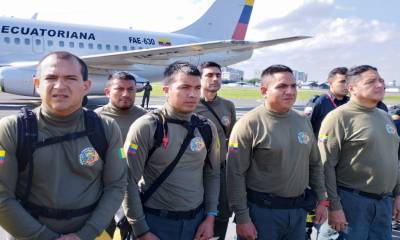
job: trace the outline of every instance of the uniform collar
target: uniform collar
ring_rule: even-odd
[[[128,115],[135,109],[135,105],[133,104],[130,108],[126,110],[122,110],[118,108],[111,103],[109,103],[104,107],[106,108],[112,113],[113,113],[117,115]]]
[[[358,110],[365,112],[372,112],[377,108],[375,107],[371,108],[363,106],[354,101],[355,100],[350,99],[349,103],[348,103],[350,107],[351,107]]]
[[[190,121],[191,117],[194,114],[192,113],[180,113],[175,110],[169,103],[165,103],[162,109],[162,113],[163,111],[166,115],[166,117],[174,119],[189,121]]]
[[[284,113],[280,113],[274,112],[270,110],[268,110],[265,106],[264,104],[263,107],[265,111],[267,114],[267,115],[277,118],[285,118],[289,117],[292,112],[292,110],[291,108],[288,112]]]
[[[58,116],[51,112],[47,109],[45,107],[41,106],[38,111],[40,115],[41,118],[48,124],[49,124],[60,127],[65,127],[76,126],[82,118],[83,114],[83,112],[82,108],[79,108],[78,110],[67,116]]]

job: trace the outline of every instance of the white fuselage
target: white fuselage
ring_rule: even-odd
[[[0,66],[10,66],[14,69],[23,62],[38,61],[46,54],[53,51],[68,51],[80,57],[92,55],[121,52],[133,50],[155,48],[171,45],[173,46],[208,41],[199,37],[173,33],[168,33],[137,31],[128,29],[108,28],[48,22],[10,18],[0,18]],[[90,75],[94,83],[90,94],[102,94],[107,75],[112,72],[122,70],[130,71],[136,75],[151,81],[160,80],[165,66],[177,60],[188,61],[196,65],[204,61],[215,61],[224,67],[250,58],[253,50],[235,51],[226,50],[209,52],[188,57],[177,57],[155,63],[135,63],[124,65],[113,65],[112,61],[108,64],[90,67]],[[9,79],[5,79],[6,72],[4,70],[0,80],[3,87],[6,91],[19,94],[28,95],[34,94],[31,79],[23,79],[14,85]],[[25,88],[20,85],[25,82],[30,85]],[[16,79],[28,76],[15,76]]]

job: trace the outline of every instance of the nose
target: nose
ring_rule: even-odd
[[[52,87],[60,89],[58,88],[64,88],[65,86],[64,80],[63,82],[61,79],[57,79],[54,83],[54,86]]]

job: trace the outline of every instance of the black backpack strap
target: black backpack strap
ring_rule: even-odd
[[[28,180],[26,188],[23,195],[20,199],[21,202],[26,202],[30,194],[31,189],[32,185],[33,169],[33,153],[35,150],[35,144],[38,138],[38,129],[36,116],[34,112],[25,107],[20,110],[19,116],[18,114],[17,119],[17,144],[16,155],[18,163],[18,171],[20,172],[24,171],[28,164]]]
[[[155,115],[156,125],[156,129],[154,135],[154,141],[153,146],[149,151],[146,162],[150,159],[155,150],[161,146],[164,138],[168,139],[167,138],[168,130],[168,126],[167,121],[164,115],[159,111],[154,111],[151,113]]]
[[[186,136],[175,158],[166,168],[160,175],[150,186],[146,191],[141,193],[141,199],[143,205],[166,179],[172,172],[178,163],[193,137],[194,137],[194,131],[196,127],[196,126],[192,124],[192,122],[189,124],[182,125],[186,127],[188,131]],[[193,116],[192,119],[193,121]]]
[[[222,128],[225,134],[225,137],[228,138],[228,136],[227,132],[228,132],[225,125],[223,124],[221,120],[217,114],[205,100],[204,98],[200,98],[202,99],[200,100],[203,105],[207,107],[207,108],[214,116],[215,117]]]
[[[108,143],[105,135],[105,131],[102,122],[101,118],[93,111],[85,108],[83,108],[84,114],[85,123],[85,127],[87,132],[87,136],[92,145],[103,161],[105,161],[106,157],[106,153],[108,148]]]

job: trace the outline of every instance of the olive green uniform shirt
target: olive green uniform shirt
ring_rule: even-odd
[[[324,183],[323,169],[318,150],[310,122],[305,116],[294,110],[281,114],[274,113],[266,109],[263,104],[243,116],[235,125],[230,136],[227,163],[227,176],[228,198],[231,208],[235,213],[238,224],[251,222],[247,205],[246,189],[272,194],[282,197],[296,197],[304,193],[307,186],[311,186],[320,200],[326,198],[326,191]]]
[[[219,160],[219,150],[216,127],[211,121],[207,121],[212,130],[213,138],[207,162],[206,160],[207,150],[197,127],[195,131],[195,136],[192,140],[173,171],[154,193],[144,205],[151,208],[175,211],[187,211],[197,208],[200,204],[204,203],[205,211],[217,211],[219,188],[220,165]],[[187,134],[187,130],[182,125],[176,124],[168,123],[168,136],[169,142],[166,147],[161,146],[155,150],[150,159],[146,161],[149,151],[153,147],[154,141],[154,135],[156,128],[156,117],[151,114],[140,117],[131,127],[124,146],[127,153],[129,173],[127,195],[124,201],[124,206],[127,217],[132,226],[136,236],[140,235],[149,230],[143,211],[138,189],[138,185],[143,190],[147,190],[155,180],[175,158]],[[180,114],[174,111],[170,105],[166,104],[161,111],[169,118],[190,121],[191,114]]]
[[[99,200],[97,207],[89,214],[69,219],[60,220],[42,217],[34,218],[17,201],[16,196],[22,196],[27,185],[28,177],[28,167],[22,172],[18,172],[18,162],[16,157],[17,135],[17,116],[11,116],[0,119],[0,149],[5,151],[5,156],[0,166],[0,225],[17,239],[27,239],[48,240],[57,238],[61,234],[75,233],[83,240],[92,240],[97,236],[107,227],[122,201],[127,182],[126,178],[127,174],[126,159],[118,156],[122,146],[120,130],[114,120],[105,117],[101,117],[108,144],[106,159],[101,159],[95,151],[87,137],[83,137],[73,140],[50,145],[37,149],[33,155],[33,174],[31,191],[28,201],[41,206],[57,209],[78,209],[89,206]],[[85,127],[83,110],[79,110],[67,117],[57,117],[48,112],[41,106],[35,110],[38,122],[38,137],[39,141],[47,138],[64,135],[73,132],[84,131]]]
[[[129,109],[127,110],[122,110],[116,107],[113,104],[109,103],[106,105],[95,109],[95,112],[109,117],[115,120],[120,128],[123,139],[123,141],[125,140],[129,129],[130,125],[140,117],[146,114],[148,112],[147,111],[141,108],[134,105]]]
[[[217,128],[220,144],[220,160],[222,164],[226,160],[227,148],[227,142],[229,138],[230,133],[236,121],[236,113],[234,104],[230,101],[220,97],[216,95],[216,98],[212,101],[206,103],[212,108],[219,118],[223,126],[222,126],[214,115],[204,104],[200,102],[195,111],[197,113],[204,116],[213,122]]]
[[[381,194],[389,193],[393,191],[395,195],[400,195],[398,167],[398,156],[399,138],[397,134],[395,126],[387,113],[377,108],[368,108],[361,106],[350,100],[350,102],[341,106],[329,113],[323,121],[321,127],[319,134],[319,140],[318,144],[325,171],[325,178],[329,198],[331,202],[330,210],[337,210],[342,209],[340,198],[337,193],[337,186],[341,186],[370,193]]]

